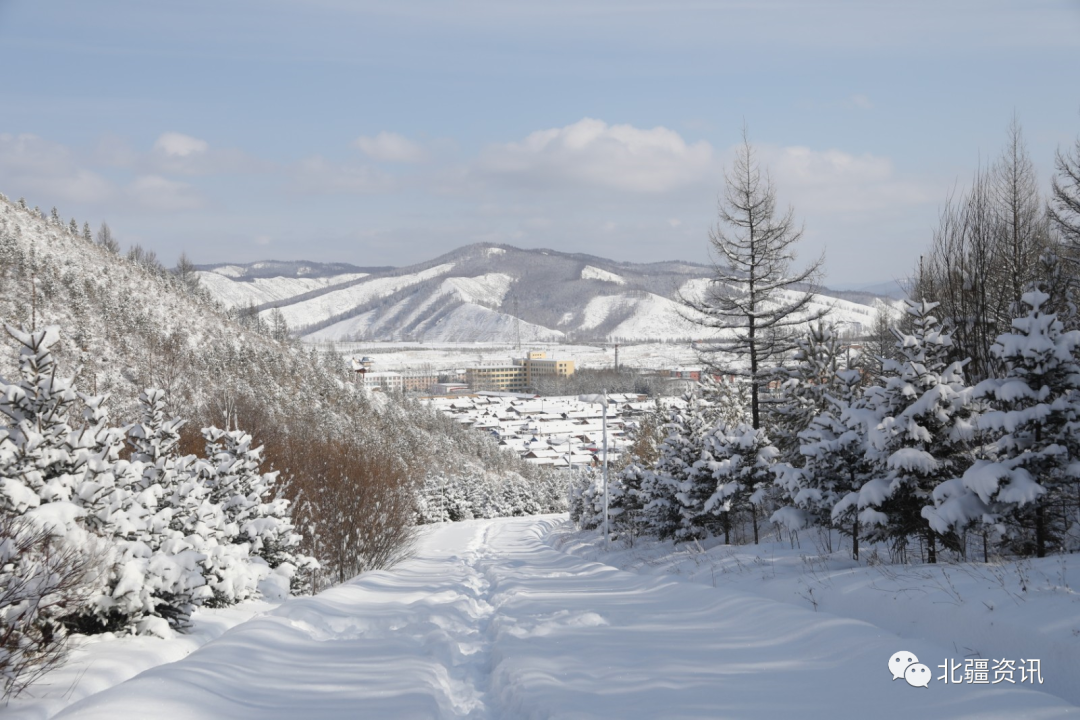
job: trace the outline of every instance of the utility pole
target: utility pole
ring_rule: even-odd
[[[521,353],[521,339],[520,318],[518,312],[518,299],[516,294],[513,299],[513,312],[515,325],[516,347],[517,352]]]
[[[604,496],[604,530],[605,550],[609,550],[609,542],[610,538],[609,527],[609,497],[608,474],[608,456],[607,423],[607,416],[608,402],[606,388],[603,392],[602,417],[603,455],[603,474]]]

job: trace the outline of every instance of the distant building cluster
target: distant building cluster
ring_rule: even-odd
[[[513,451],[530,463],[566,469],[598,465],[602,461],[603,447],[602,409],[599,404],[582,402],[575,397],[545,397],[488,391],[481,391],[473,395],[460,397],[437,397],[426,400],[434,407],[463,425],[495,436],[501,446]],[[626,433],[627,424],[632,418],[652,409],[654,405],[643,396],[611,394],[607,413],[608,461],[613,463],[630,443]]]
[[[575,366],[574,361],[550,358],[542,351],[527,352],[526,357],[514,359],[507,363],[482,363],[462,369],[433,371],[429,370],[396,372],[375,370],[373,358],[367,357],[352,359],[352,368],[361,377],[364,387],[394,391],[428,393],[439,395],[449,395],[472,391],[523,392],[534,385],[535,380],[556,377],[568,377],[574,374]]]

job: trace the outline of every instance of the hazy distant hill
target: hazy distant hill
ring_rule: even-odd
[[[226,305],[256,304],[264,314],[278,308],[293,331],[310,340],[508,341],[618,339],[622,341],[673,340],[704,336],[701,328],[681,317],[676,300],[679,293],[697,293],[705,289],[710,272],[708,266],[678,261],[647,264],[625,263],[583,254],[571,254],[547,250],[527,250],[505,245],[473,244],[426,262],[402,268],[360,268],[352,266],[270,262],[209,267],[199,275],[204,285]],[[867,328],[880,302],[868,293],[836,293],[845,297],[820,295],[820,302],[833,307],[837,320]]]

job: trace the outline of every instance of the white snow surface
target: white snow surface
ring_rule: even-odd
[[[247,281],[234,280],[243,269],[235,266],[225,266],[210,272],[196,272],[199,282],[210,291],[214,297],[227,307],[257,305],[285,299],[314,290],[344,283],[366,277],[367,273],[353,273],[320,278],[292,278],[288,277],[258,278]]]
[[[634,313],[620,324],[609,334],[613,338],[667,340],[702,336],[702,328],[690,322],[681,314],[678,303],[650,292],[643,298],[633,298]]]
[[[590,330],[602,324],[613,311],[621,310],[627,306],[627,298],[620,296],[601,296],[590,299],[583,311],[582,318],[579,328],[583,330]]]
[[[448,278],[443,284],[444,291],[452,291],[464,301],[496,307],[502,304],[513,280],[511,276],[499,273],[492,273],[470,278],[464,277]]]
[[[581,270],[581,279],[585,280],[590,279],[594,279],[606,282],[610,282],[615,284],[622,285],[626,285],[626,280],[617,274],[598,268],[587,265]]]
[[[24,692],[0,709],[0,716],[7,720],[46,720],[70,705],[121,683],[150,668],[182,659],[206,643],[219,637],[231,628],[279,605],[259,600],[244,602],[228,608],[196,610],[192,617],[193,627],[191,632],[167,639],[145,636],[131,636],[117,637],[111,634],[73,637],[73,649],[64,665],[39,679]]]
[[[954,613],[913,591],[906,604],[887,602],[892,593],[839,581],[832,606],[817,612],[784,592],[778,600],[755,591],[768,581],[769,560],[745,572],[744,582],[702,581],[699,562],[697,576],[626,572],[603,561],[626,561],[629,555],[604,554],[567,528],[564,515],[464,522],[427,528],[412,558],[387,571],[370,572],[312,598],[299,598],[241,624],[179,661],[163,665],[76,703],[55,717],[85,720],[129,718],[271,720],[277,718],[729,718],[1080,718],[1075,696],[1075,595],[1056,591],[1057,609],[1054,614],[1009,612],[996,616],[1037,631],[1025,647],[1024,635],[1002,634],[1019,646],[981,646],[982,655],[1047,652],[1042,657],[1045,685],[947,685],[936,681],[921,689],[891,679],[887,660],[899,650],[912,652],[930,667],[968,651],[951,643],[950,621],[976,614],[973,605]],[[909,616],[931,615],[928,626],[946,628],[934,638],[921,635],[925,627],[907,622]],[[897,630],[876,623],[884,607],[898,607]],[[691,571],[694,556],[680,549]],[[1040,636],[1053,625],[1053,637]]]

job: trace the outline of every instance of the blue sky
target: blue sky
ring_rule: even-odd
[[[806,227],[801,255],[825,253],[830,283],[849,284],[904,277],[926,246],[947,193],[999,154],[1013,112],[1021,121],[1030,155],[1048,186],[1054,151],[1080,134],[1079,2],[680,1],[408,2],[229,0],[157,3],[134,0],[0,0],[0,63],[8,70],[0,87],[0,191],[96,226],[106,219],[122,243],[141,242],[170,264],[184,250],[198,263],[271,258],[405,265],[481,240],[589,253],[626,261],[708,260],[706,240],[726,164],[745,124],[762,163]]]

